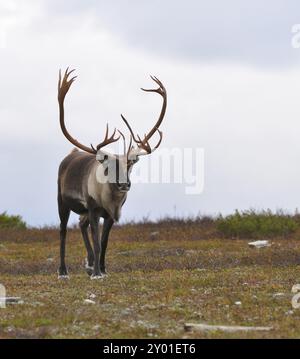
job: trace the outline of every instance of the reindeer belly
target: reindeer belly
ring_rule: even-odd
[[[86,214],[88,211],[86,204],[84,202],[77,199],[75,199],[69,196],[65,196],[63,199],[64,204],[72,211],[79,215]]]

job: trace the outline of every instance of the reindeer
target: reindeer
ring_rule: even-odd
[[[131,187],[130,174],[133,166],[138,160],[140,156],[152,154],[160,145],[163,135],[159,128],[164,118],[167,106],[167,92],[162,83],[155,77],[151,76],[152,80],[160,87],[156,89],[141,89],[147,92],[155,92],[162,96],[163,102],[159,119],[149,133],[142,139],[139,135],[135,136],[134,132],[125,117],[121,116],[130,133],[130,141],[127,149],[125,135],[120,131],[115,129],[110,137],[108,123],[104,140],[96,146],[87,147],[72,137],[66,128],[64,118],[64,99],[76,77],[69,78],[74,71],[67,68],[62,79],[61,71],[59,72],[58,93],[60,126],[65,137],[76,147],[60,164],[58,176],[58,208],[60,220],[60,265],[58,270],[59,278],[68,278],[68,273],[65,261],[65,251],[68,220],[71,210],[80,216],[80,228],[87,253],[86,264],[86,269],[91,279],[99,279],[106,276],[105,255],[110,231],[114,223],[120,219],[121,209],[127,199],[127,194]],[[123,155],[106,153],[102,148],[117,141],[122,137],[124,142],[124,151]],[[159,134],[158,144],[152,149],[149,141],[155,133]],[[101,217],[104,218],[101,240],[99,234],[99,222]],[[93,247],[90,242],[88,232],[89,225],[91,229]]]

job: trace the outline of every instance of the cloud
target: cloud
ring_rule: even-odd
[[[129,46],[142,49],[148,53],[167,57],[171,61],[179,59],[195,62],[242,63],[249,65],[267,67],[297,65],[299,61],[299,51],[294,51],[291,46],[291,30],[293,25],[299,23],[299,15],[300,5],[297,0],[272,0],[262,1],[256,0],[250,1],[230,0],[222,3],[218,0],[207,1],[203,0],[176,1],[168,0],[163,1],[117,0],[112,2],[91,0],[83,2],[67,0],[62,3],[57,0],[51,0],[46,3],[48,11],[56,16],[71,16],[75,14],[80,15],[88,13],[94,16],[94,21],[97,26],[104,27]]]
[[[300,179],[298,161],[300,150],[299,135],[300,131],[299,86],[300,71],[298,67],[275,67],[271,50],[264,50],[268,57],[264,61],[271,66],[252,66],[254,57],[238,55],[239,44],[219,54],[217,50],[199,46],[205,56],[195,62],[196,53],[184,56],[172,46],[185,47],[185,37],[177,37],[178,45],[173,38],[166,55],[163,50],[163,40],[168,38],[173,28],[175,37],[186,30],[183,22],[176,30],[171,19],[162,26],[167,16],[167,6],[162,4],[161,13],[155,17],[152,10],[146,23],[147,6],[138,8],[144,13],[145,29],[132,20],[139,14],[137,9],[130,15],[130,9],[120,8],[124,18],[120,23],[106,14],[98,15],[99,7],[88,6],[78,9],[75,2],[70,13],[66,2],[61,3],[65,10],[56,5],[51,10],[45,6],[51,3],[46,1],[36,9],[34,1],[28,1],[24,21],[17,22],[7,37],[7,47],[0,50],[1,61],[0,74],[0,158],[2,166],[0,182],[1,210],[21,214],[31,224],[57,223],[56,194],[57,170],[59,163],[72,147],[62,135],[58,124],[58,107],[56,97],[58,69],[69,65],[75,67],[79,76],[68,95],[66,102],[66,121],[70,132],[86,145],[102,141],[106,122],[112,127],[121,127],[120,113],[124,113],[138,133],[144,133],[157,117],[161,104],[159,96],[142,93],[138,88],[153,86],[148,74],[157,75],[168,88],[169,104],[163,127],[164,135],[163,148],[205,148],[205,187],[202,195],[187,196],[183,185],[134,185],[124,208],[123,219],[139,219],[149,214],[152,219],[167,214],[185,214],[229,212],[237,208],[262,207],[294,209],[297,205],[296,195]],[[142,34],[130,35],[133,29],[147,31],[152,18],[153,33],[152,46],[142,46]],[[277,49],[276,41],[259,38],[260,43]],[[145,169],[146,163],[143,159],[136,165],[136,171]],[[228,40],[234,30],[225,21],[223,27],[229,29]],[[198,36],[196,32],[192,37],[197,44]],[[285,54],[287,63],[293,61]],[[157,161],[158,152],[151,157]],[[124,23],[124,35],[120,32]],[[270,21],[265,13],[266,22]],[[237,29],[237,24],[231,26]]]

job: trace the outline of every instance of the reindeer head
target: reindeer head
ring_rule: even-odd
[[[92,145],[88,147],[80,143],[70,135],[65,126],[64,117],[64,101],[65,97],[76,77],[68,78],[75,71],[67,69],[63,77],[59,71],[58,94],[58,98],[60,113],[60,126],[65,137],[74,145],[80,149],[91,154],[96,155],[96,160],[100,162],[102,166],[102,176],[105,181],[122,193],[128,192],[131,186],[130,175],[133,165],[138,161],[140,156],[148,155],[152,153],[158,148],[161,143],[163,135],[159,128],[165,115],[167,104],[167,93],[165,88],[161,82],[155,77],[151,76],[152,80],[160,86],[156,89],[141,89],[146,92],[155,92],[161,95],[163,99],[163,104],[159,118],[152,129],[145,135],[143,141],[139,135],[135,135],[130,125],[123,115],[121,116],[126,125],[130,133],[129,147],[126,146],[126,139],[123,133],[119,129],[116,137],[117,129],[114,130],[110,137],[108,123],[106,127],[106,132],[104,140],[95,147]],[[118,141],[122,136],[124,144],[124,151],[122,155],[112,154],[102,150],[107,145]],[[152,148],[149,141],[156,132],[159,134],[159,140],[155,147]]]

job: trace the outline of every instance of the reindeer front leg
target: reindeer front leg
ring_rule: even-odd
[[[89,219],[90,223],[93,242],[94,256],[94,266],[93,275],[92,273],[91,279],[101,279],[102,277],[100,269],[100,259],[101,245],[99,235],[99,224],[100,216],[96,213],[94,211],[90,211],[89,215]]]
[[[106,218],[104,221],[103,225],[101,241],[101,246],[100,265],[101,274],[105,275],[107,274],[105,264],[105,256],[108,240],[110,231],[114,223],[114,220],[111,218]]]

